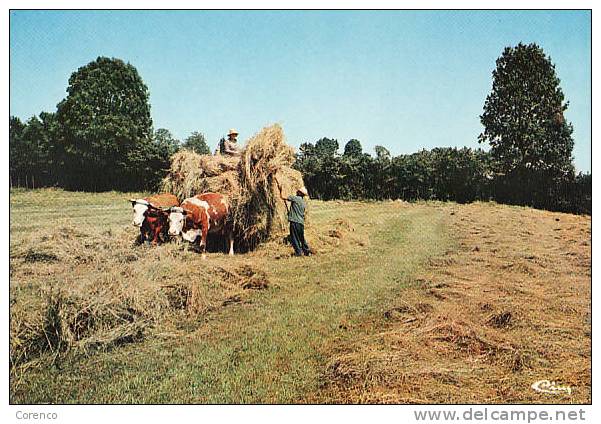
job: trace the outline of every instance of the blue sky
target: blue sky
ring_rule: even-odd
[[[10,22],[10,113],[25,119],[42,111],[53,111],[64,95],[71,72],[100,56],[118,57],[134,65],[149,88],[154,128],[167,128],[180,140],[194,131],[203,131],[212,149],[231,126],[237,128],[243,141],[267,124],[280,121],[292,146],[324,137],[337,138],[341,146],[352,137],[361,140],[364,150],[373,153],[374,145],[385,145],[394,155],[440,146],[461,146],[478,147],[477,138],[482,129],[479,119],[484,101],[491,88],[491,73],[504,46],[535,42],[551,57],[570,105],[566,117],[574,124],[575,163],[578,170],[591,171],[591,76],[590,11],[580,11],[12,11]]]

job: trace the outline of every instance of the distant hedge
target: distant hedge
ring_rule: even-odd
[[[368,199],[439,200],[465,203],[477,200],[491,200],[559,211],[590,214],[592,210],[592,178],[590,174],[575,175],[571,157],[573,147],[572,126],[564,120],[563,113],[567,108],[552,64],[537,45],[519,45],[504,51],[493,74],[493,90],[487,99],[481,120],[486,130],[478,139],[491,145],[490,151],[466,148],[436,148],[393,157],[385,146],[375,146],[375,156],[364,153],[359,139],[348,140],[341,155],[337,139],[324,138],[300,146],[295,167],[303,173],[305,183],[312,197],[320,199]],[[165,129],[152,130],[148,89],[135,68],[119,59],[100,57],[72,73],[67,89],[68,95],[58,104],[56,113],[43,112],[23,123],[18,117],[10,116],[10,186],[31,188],[57,186],[73,190],[103,191],[108,190],[155,190],[168,169],[171,155],[181,147],[208,154],[209,148],[203,135],[195,132],[182,144]],[[535,130],[523,132],[523,117],[529,114],[528,123]],[[539,66],[541,75],[530,75],[529,66]],[[516,115],[512,105],[520,104],[526,109]],[[541,85],[537,79],[543,75],[548,83]],[[525,86],[520,81],[527,78],[534,79]]]
[[[338,154],[338,141],[325,138],[314,143],[305,143],[301,145],[295,166],[302,173],[311,197],[324,200],[339,199],[347,200],[358,199],[442,200],[463,203],[479,200],[493,200],[503,203],[522,205],[556,211],[590,214],[592,207],[592,174],[580,174],[562,181],[538,179],[534,180],[520,179],[518,175],[508,176],[494,172],[496,168],[490,153],[480,149],[460,148],[437,148],[394,157],[382,146],[376,147],[376,157],[363,153],[357,140],[348,141],[343,154]],[[352,147],[346,148],[350,142]]]

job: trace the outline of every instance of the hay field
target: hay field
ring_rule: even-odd
[[[308,258],[290,258],[291,249],[278,238],[261,246],[257,251],[231,258],[219,253],[209,253],[207,262],[178,243],[152,248],[131,246],[138,230],[130,225],[130,193],[72,193],[59,190],[11,191],[11,375],[10,398],[13,403],[237,403],[326,402],[588,402],[590,396],[590,218],[490,204],[310,202],[307,239],[318,254]],[[573,395],[552,397],[533,392],[529,384],[545,377],[573,386]]]
[[[430,262],[428,268],[419,274],[397,299],[390,299],[382,320],[366,321],[364,334],[349,345],[333,350],[327,373],[327,384],[317,398],[342,403],[591,403],[591,217],[535,210],[527,208],[476,203],[469,205],[449,205],[445,207],[447,229],[454,235],[455,245]],[[571,387],[572,394],[538,394],[529,387],[538,380],[549,380]]]

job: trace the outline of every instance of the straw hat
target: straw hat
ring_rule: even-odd
[[[308,196],[308,192],[306,188],[305,187],[301,187],[301,188],[297,190],[297,192],[302,194],[304,196]]]
[[[232,129],[229,130],[228,135],[228,136],[233,135],[237,135],[239,134],[236,130],[232,128]]]

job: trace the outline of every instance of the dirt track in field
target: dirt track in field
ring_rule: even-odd
[[[381,318],[366,324],[365,334],[350,345],[332,346],[330,362],[324,376],[324,385],[317,398],[326,402],[360,403],[591,403],[591,218],[587,217],[491,204],[443,205],[455,247],[431,262],[427,272],[422,275],[383,311]],[[571,388],[571,394],[545,394],[534,391],[530,385],[543,378]]]

